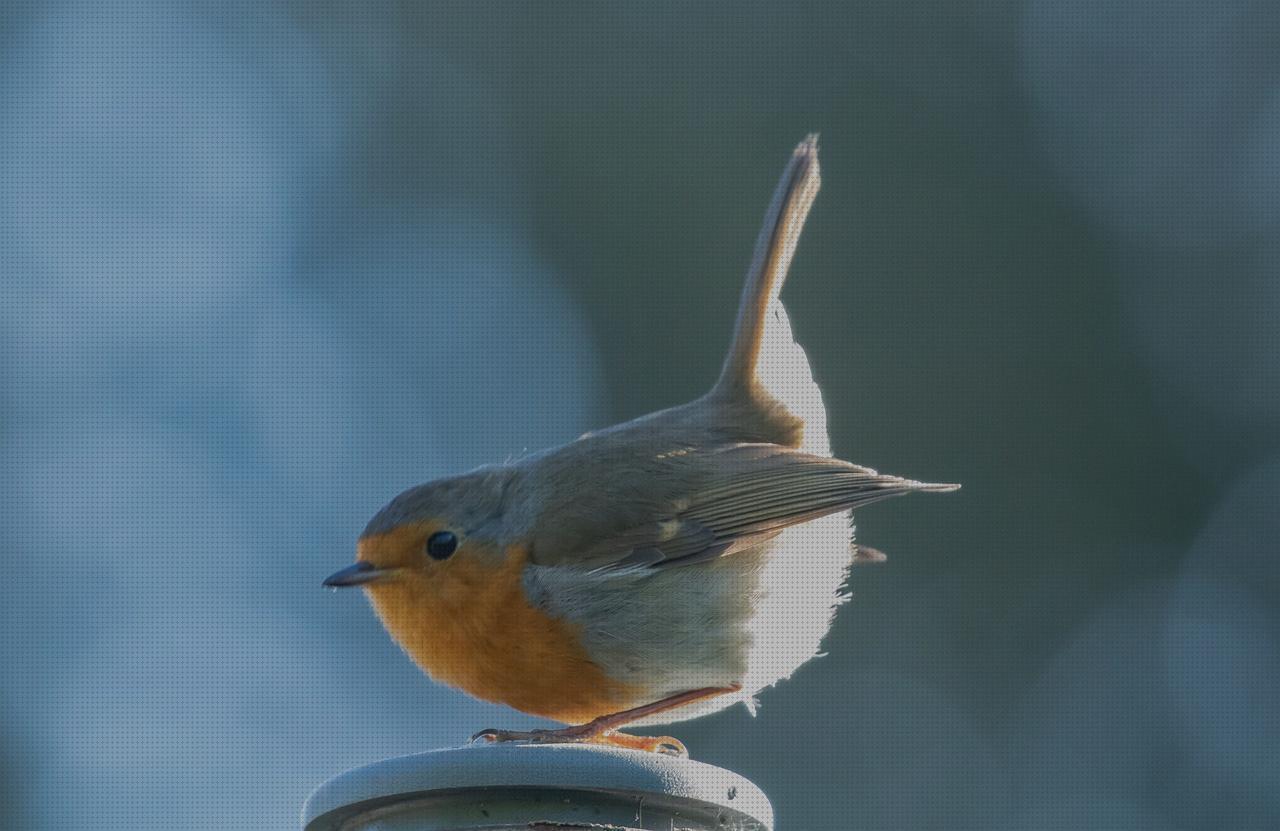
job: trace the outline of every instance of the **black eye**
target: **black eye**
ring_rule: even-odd
[[[426,544],[426,551],[429,556],[437,560],[446,559],[454,553],[458,544],[458,540],[455,534],[449,531],[438,531],[429,537]]]

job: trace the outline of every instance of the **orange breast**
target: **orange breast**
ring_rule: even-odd
[[[405,651],[432,678],[488,701],[503,703],[521,711],[567,723],[579,723],[636,705],[634,690],[606,676],[584,650],[575,625],[550,616],[529,603],[520,582],[527,556],[523,550],[512,548],[497,568],[479,561],[479,557],[461,555],[426,572],[405,572],[393,579],[367,587],[373,605],[384,626]],[[362,543],[377,546],[377,537]]]

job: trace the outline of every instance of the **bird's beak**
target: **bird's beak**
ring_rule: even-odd
[[[382,579],[392,573],[393,569],[382,569],[367,561],[357,561],[356,563],[329,576],[323,582],[324,587],[335,588],[357,586],[373,582]]]

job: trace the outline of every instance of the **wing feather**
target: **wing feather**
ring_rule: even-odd
[[[957,486],[930,484],[887,475],[837,459],[817,456],[772,444],[738,444],[681,457],[675,476],[685,475],[689,484],[656,509],[652,522],[628,525],[575,550],[557,552],[556,564],[575,565],[594,570],[656,568],[706,561],[763,541],[790,526],[916,491],[950,491]]]

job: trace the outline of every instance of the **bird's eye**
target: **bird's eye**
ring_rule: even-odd
[[[426,544],[426,551],[429,556],[437,560],[446,559],[454,553],[458,544],[458,539],[455,534],[449,531],[438,531],[429,537]]]

